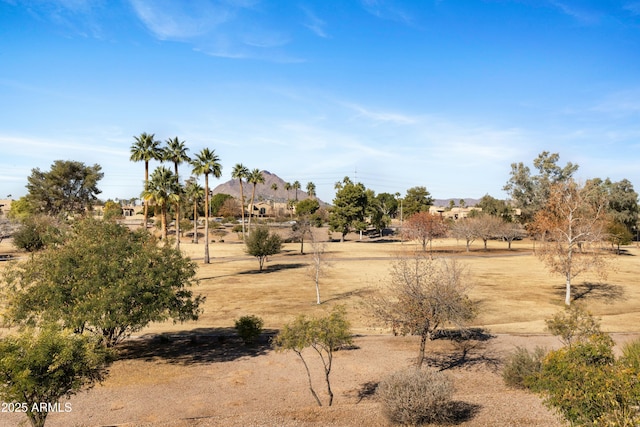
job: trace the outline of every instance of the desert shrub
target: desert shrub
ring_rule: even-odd
[[[633,369],[637,372],[640,372],[640,338],[626,344],[625,345],[622,350],[622,356],[620,360],[624,365]]]
[[[257,338],[261,333],[264,322],[260,317],[253,315],[248,315],[240,318],[235,321],[235,328],[238,334],[241,338],[245,344],[249,345],[254,343]]]
[[[566,345],[562,348],[552,351],[544,358],[541,369],[530,386],[543,395],[547,406],[554,408],[572,425],[587,426],[635,426],[640,425],[638,406],[640,402],[640,372],[637,367],[640,344],[628,345],[622,358],[616,360],[613,351],[614,343],[610,336],[600,331],[600,326],[591,314],[579,308],[572,308],[558,314],[547,322],[549,329],[561,338]]]
[[[542,362],[547,352],[545,348],[537,346],[533,352],[529,352],[525,347],[517,347],[515,351],[508,356],[503,369],[502,374],[504,382],[507,386],[518,388],[529,388],[537,375],[539,374],[542,368]]]
[[[242,224],[237,224],[232,227],[232,232],[241,233],[243,230]]]
[[[640,379],[637,372],[616,362],[613,353],[613,341],[605,334],[595,335],[589,342],[582,342],[550,352],[543,364],[541,372],[535,381],[535,387],[545,395],[545,404],[558,410],[572,425],[591,426],[609,425],[622,426],[638,425],[637,407],[640,397]],[[618,420],[613,424],[608,424],[607,421]]]
[[[546,320],[547,329],[554,335],[558,336],[565,345],[570,346],[576,341],[580,342],[588,341],[595,335],[601,334],[599,321],[589,312],[577,305],[571,305],[571,306],[557,313],[550,319]]]
[[[22,249],[28,252],[33,252],[41,250],[47,247],[54,246],[61,243],[64,239],[65,226],[52,217],[41,215],[37,215],[26,218],[18,230],[13,233],[13,245],[19,249]]]
[[[384,415],[392,422],[412,425],[424,423],[445,423],[451,420],[452,414],[450,402],[453,392],[453,384],[447,375],[441,372],[420,370],[413,368],[392,373],[380,382],[377,391],[377,395],[381,403]]]

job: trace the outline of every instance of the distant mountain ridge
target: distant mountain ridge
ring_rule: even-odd
[[[286,181],[269,171],[263,170],[262,172],[265,182],[256,185],[255,200],[274,200],[277,202],[285,202],[290,199],[295,201],[296,197],[296,191],[292,189],[287,192],[285,188]],[[221,184],[220,184],[213,189],[213,194],[228,194],[236,198],[240,199],[240,185],[238,179],[233,179]],[[254,185],[243,180],[243,189],[245,200],[249,200]],[[300,188],[297,192],[297,200],[303,200],[309,197],[307,193]],[[277,185],[277,189],[275,192],[272,188],[273,183]]]
[[[255,197],[256,201],[263,200],[281,202],[285,202],[290,199],[295,201],[296,197],[295,190],[286,191],[285,188],[286,181],[274,174],[264,169],[262,172],[265,182],[257,185]],[[214,194],[228,194],[236,198],[240,199],[240,186],[237,179],[232,179],[217,186],[212,190]],[[434,206],[448,207],[452,200],[457,207],[462,199],[467,207],[474,206],[479,202],[479,199],[469,198],[450,198],[448,199],[434,199]],[[243,180],[243,188],[245,200],[250,200],[253,185]],[[297,200],[303,200],[309,197],[307,193],[300,188],[297,192]],[[274,183],[278,186],[276,192],[271,188]],[[320,201],[324,204],[327,202]]]

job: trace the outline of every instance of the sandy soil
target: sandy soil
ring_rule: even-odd
[[[320,426],[388,426],[373,393],[375,386],[386,373],[413,364],[418,346],[416,337],[370,336],[356,337],[354,349],[341,350],[336,355],[331,379],[336,399],[332,407],[317,407],[308,389],[302,364],[294,353],[277,353],[269,349],[267,336],[254,348],[247,348],[232,336],[200,336],[196,339],[174,337],[168,342],[162,342],[156,337],[142,337],[124,345],[122,358],[112,366],[110,375],[104,383],[70,398],[71,412],[50,414],[47,423],[48,427],[89,426]],[[557,338],[544,336],[493,335],[485,342],[479,342],[462,358],[461,350],[449,341],[439,340],[430,344],[429,369],[443,369],[453,378],[456,388],[455,400],[459,409],[457,426],[564,426],[532,393],[505,388],[500,377],[501,358],[517,346],[558,346]],[[307,357],[313,369],[314,385],[322,399],[327,402],[318,360],[310,352]],[[25,419],[24,414],[1,414],[0,426],[15,426]]]

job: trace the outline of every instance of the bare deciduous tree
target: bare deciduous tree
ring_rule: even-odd
[[[319,285],[321,277],[325,276],[327,268],[331,267],[331,263],[325,258],[326,242],[320,241],[311,232],[311,248],[312,246],[311,262],[309,268],[309,274],[315,283],[316,293],[316,301],[318,305],[321,304],[320,289]]]
[[[421,243],[423,252],[425,250],[428,242],[431,250],[431,243],[433,239],[445,236],[448,230],[447,224],[446,223],[441,216],[432,214],[428,212],[422,211],[414,214],[407,219],[403,226],[403,237],[412,240],[417,240]]]
[[[548,200],[544,208],[535,215],[532,228],[542,240],[542,248],[536,252],[540,258],[546,265],[551,272],[561,274],[565,277],[566,288],[565,303],[568,307],[571,303],[571,282],[574,277],[586,271],[593,271],[601,277],[606,277],[606,264],[603,256],[605,252],[601,250],[601,245],[604,239],[604,232],[607,202],[606,195],[592,186],[584,187],[572,180],[552,185]]]
[[[390,274],[389,292],[373,298],[370,305],[375,316],[392,327],[394,331],[403,335],[409,334],[421,336],[417,367],[422,367],[425,355],[426,342],[432,340],[440,329],[448,325],[464,328],[465,324],[475,316],[474,305],[467,295],[468,285],[464,267],[458,261],[441,259],[434,260],[427,257],[424,253],[417,252],[408,257],[400,257],[393,263]]]

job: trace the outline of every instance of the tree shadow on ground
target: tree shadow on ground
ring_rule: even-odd
[[[274,330],[264,330],[253,345],[246,345],[236,333],[233,328],[199,328],[188,331],[145,335],[139,338],[126,340],[118,346],[118,360],[136,360],[155,361],[159,359],[172,363],[188,365],[193,364],[232,361],[247,357],[254,357],[264,355],[271,351],[271,339],[278,332]]]
[[[351,291],[345,292],[333,295],[333,296],[322,301],[322,304],[325,304],[329,302],[343,300],[355,296],[363,298],[376,292],[371,288],[362,288]]]
[[[426,356],[425,363],[429,366],[436,368],[441,371],[457,368],[469,369],[473,367],[482,366],[486,367],[495,372],[498,370],[502,362],[501,358],[487,349],[486,342],[496,337],[479,328],[474,328],[467,330],[450,330],[440,331],[435,339],[443,339],[450,340],[454,351],[439,352]]]
[[[302,263],[292,263],[290,264],[276,264],[265,266],[261,272],[259,269],[252,270],[248,270],[237,273],[242,275],[247,274],[259,274],[280,271],[285,270],[296,269],[309,266],[308,264]]]
[[[572,301],[589,300],[598,300],[610,303],[623,299],[625,295],[625,291],[623,287],[619,285],[604,283],[586,282],[579,284],[571,284]],[[554,287],[557,295],[562,296],[566,293],[566,287],[563,285]]]
[[[479,412],[482,407],[481,405],[460,401],[453,401],[448,404],[447,410],[449,417],[449,424],[454,425],[458,425],[469,421],[473,419]]]

